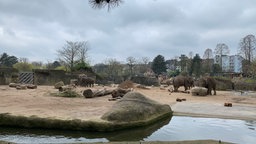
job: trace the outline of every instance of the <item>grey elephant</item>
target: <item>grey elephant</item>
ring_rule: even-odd
[[[174,79],[173,77],[173,82],[174,92],[177,92],[179,87],[182,86],[186,87],[185,88],[185,91],[189,89],[191,87],[193,87],[194,83],[193,78],[191,77],[185,76],[181,76],[182,75],[178,76],[177,75]]]
[[[212,89],[214,91],[214,95],[216,95],[216,82],[214,78],[210,77],[203,77],[204,78],[200,78],[198,81],[198,85],[201,87],[203,87],[207,88],[207,93],[208,95],[212,95]]]
[[[82,86],[89,87],[93,87],[94,85],[94,79],[89,77],[81,77],[79,80],[79,84]]]

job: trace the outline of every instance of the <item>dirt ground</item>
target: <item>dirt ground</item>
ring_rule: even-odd
[[[87,99],[83,97],[75,98],[66,98],[53,96],[49,94],[59,91],[52,86],[40,86],[36,89],[17,90],[6,85],[2,85],[0,88],[0,113],[9,113],[14,115],[31,116],[37,116],[45,118],[74,119],[91,120],[98,119],[106,112],[107,112],[116,101],[109,101],[112,95]],[[172,93],[168,92],[168,88],[150,87],[150,89],[145,89],[135,88],[134,90],[158,102],[170,105],[175,115],[210,117],[230,118],[237,119],[245,119],[256,120],[256,92],[223,91],[217,91],[217,95],[202,97],[184,93]],[[104,86],[96,86],[92,89],[113,89],[116,87]],[[77,87],[76,91],[82,94],[82,91],[86,89],[85,87]],[[232,103],[233,107],[224,107],[224,103],[228,102]],[[187,101],[176,102],[176,98],[183,98]],[[178,90],[182,90],[182,87]]]

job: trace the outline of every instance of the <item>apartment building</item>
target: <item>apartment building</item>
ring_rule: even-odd
[[[225,55],[219,56],[221,55],[216,55],[214,61],[215,63],[220,65],[222,67],[222,71],[224,72],[228,72],[241,73],[242,71],[242,65],[243,57],[239,55],[230,55],[232,56]]]

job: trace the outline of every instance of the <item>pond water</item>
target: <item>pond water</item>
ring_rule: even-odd
[[[208,118],[188,117],[175,116],[170,119],[165,120],[153,125],[149,126],[145,128],[139,128],[122,131],[114,132],[103,133],[95,132],[71,131],[40,130],[38,129],[28,129],[6,128],[0,127],[0,140],[19,143],[70,143],[93,142],[98,142],[121,141],[169,141],[192,140],[206,140],[204,139],[218,140],[235,143],[250,144],[255,143],[256,139],[256,121],[233,120],[229,119]]]

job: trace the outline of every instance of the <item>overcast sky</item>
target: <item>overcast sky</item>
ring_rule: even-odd
[[[206,48],[211,48],[213,51],[218,43],[224,43],[228,45],[230,50],[230,54],[237,54],[239,40],[249,34],[256,34],[256,0],[124,0],[124,3],[108,12],[107,9],[92,9],[87,0],[0,0],[0,55],[4,52],[19,58],[24,57],[28,58],[30,62],[35,61],[52,62],[58,58],[56,51],[64,46],[66,40],[71,41],[88,41],[90,50],[88,52],[90,63],[94,64],[102,62],[109,58],[114,58],[119,61],[126,62],[127,57],[132,56],[138,59],[145,57],[152,59],[160,54],[164,56],[166,60],[173,58],[182,54],[188,55],[189,52],[198,53],[202,57]]]

